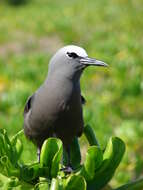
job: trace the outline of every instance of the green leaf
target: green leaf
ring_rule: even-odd
[[[8,173],[9,165],[9,161],[7,156],[6,155],[1,157],[0,158],[0,162],[2,169],[1,173],[6,176],[9,176],[9,171]]]
[[[40,161],[40,162],[43,167],[47,167],[47,177],[51,178],[51,175],[55,176],[56,175],[58,170],[59,170],[59,162],[62,152],[62,141],[60,139],[54,138],[47,138],[49,139],[45,140],[41,150]]]
[[[78,175],[71,175],[67,178],[65,186],[65,190],[86,190],[86,182],[84,178],[82,176]]]
[[[5,155],[6,153],[5,152],[4,145],[4,141],[3,136],[0,132],[0,155],[1,157]]]
[[[136,180],[127,184],[123,185],[124,186],[119,187],[116,189],[114,190],[139,190],[143,189],[143,179],[138,179],[140,180]]]
[[[23,129],[18,132],[13,136],[12,136],[11,140],[11,144],[13,140],[19,137],[24,134],[24,130]]]
[[[47,181],[43,181],[38,183],[35,185],[35,186],[34,190],[49,190],[49,185]]]
[[[119,164],[120,163],[125,151],[125,145],[123,141],[120,138],[116,137],[112,137],[109,141],[106,148],[104,153],[103,156],[103,161],[101,166],[95,171],[95,175],[93,179],[93,180],[88,183],[88,190],[98,190],[104,187],[110,180],[113,176],[115,171]]]
[[[15,177],[11,177],[9,178],[1,174],[0,175],[0,189],[3,190],[33,190],[33,185],[26,183],[23,181],[19,181],[19,179]]]
[[[50,190],[60,190],[61,189],[59,183],[58,179],[53,178],[51,183]]]
[[[98,142],[95,135],[94,130],[88,125],[87,124],[84,128],[84,134],[86,137],[91,147],[93,145],[99,146]]]
[[[2,174],[10,177],[11,176],[19,177],[20,175],[20,171],[17,167],[16,169],[13,164],[12,164],[7,156],[2,156],[0,159],[0,164],[2,165],[3,169],[1,172]]]
[[[51,177],[56,177],[60,167],[60,162],[62,157],[63,151],[62,141],[58,139],[57,143],[58,145],[58,149],[54,157],[53,158],[51,168]]]
[[[19,141],[21,140],[16,137],[12,139],[11,144],[13,147],[13,152],[14,156],[13,154],[14,160],[13,158],[14,163],[17,163],[19,158],[20,158],[21,154],[23,150],[23,146],[21,141]]]
[[[21,169],[21,173],[20,178],[25,181],[31,181],[38,178],[38,177],[43,176],[44,176],[46,168],[42,167],[41,167],[40,163],[35,163],[33,164],[32,164],[28,166],[29,165],[25,166],[22,166]]]
[[[0,150],[1,156],[6,155],[7,155],[10,161],[13,161],[13,151],[10,141],[8,137],[5,129],[1,129],[0,132],[0,142],[1,148],[0,146],[1,152]]]
[[[100,167],[101,164],[103,159],[103,154],[100,148],[96,146],[92,146],[90,147],[89,147],[87,152],[86,154],[86,158],[84,163],[82,167],[78,173],[79,174],[85,177],[86,180],[88,181],[93,179],[95,174],[95,170]]]
[[[73,140],[71,145],[70,146],[70,155],[72,167],[75,169],[79,167],[80,166],[81,158],[80,148],[79,144],[78,139],[76,136]]]
[[[18,178],[14,177],[10,177],[12,178],[9,178],[5,186],[5,189],[10,190],[10,189],[14,189],[15,187],[19,186],[20,182],[19,182]]]

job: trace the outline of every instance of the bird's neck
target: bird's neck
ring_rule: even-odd
[[[76,79],[73,80],[72,78],[68,77],[59,77],[55,76],[57,77],[53,76],[47,76],[46,81],[45,79],[45,84],[49,84],[50,83],[52,85],[59,85],[59,86],[63,85],[61,86],[66,85],[64,86],[71,85],[76,87],[77,86],[81,87],[80,86],[80,80],[76,80]]]
[[[69,95],[75,92],[76,91],[80,92],[80,80],[72,80],[71,78],[65,77],[59,77],[52,75],[54,76],[48,76],[45,81],[45,84],[49,90],[49,85],[51,89],[55,89],[54,92],[59,89],[62,91],[60,93],[64,94],[69,93]],[[68,98],[68,95],[67,96]]]
[[[79,83],[80,83],[80,77],[82,73],[82,70],[80,73],[79,71],[77,72],[72,71],[66,72],[68,71],[64,72],[62,69],[62,71],[48,72],[48,75],[46,79],[46,83],[48,81],[57,81],[65,83],[65,82],[76,83],[74,84]]]

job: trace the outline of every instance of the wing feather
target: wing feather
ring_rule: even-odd
[[[25,105],[24,110],[24,115],[28,113],[32,106],[32,103],[34,99],[34,93],[32,96],[28,97],[28,98]]]

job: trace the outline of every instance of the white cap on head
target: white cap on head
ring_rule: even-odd
[[[64,51],[65,53],[69,52],[70,53],[74,52],[75,53],[79,56],[83,57],[87,57],[88,55],[84,49],[78,46],[74,45],[68,45],[64,47],[59,50],[60,51]]]

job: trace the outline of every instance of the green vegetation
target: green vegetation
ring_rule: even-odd
[[[15,7],[8,5],[4,0],[0,2],[0,128],[5,128],[9,136],[12,136],[22,129],[23,121],[23,110],[26,99],[30,95],[37,89],[46,77],[48,68],[48,62],[52,54],[60,47],[67,44],[76,44],[85,48],[90,56],[103,60],[110,65],[109,69],[97,68],[89,68],[84,74],[81,80],[83,94],[87,101],[84,107],[84,112],[85,124],[89,123],[95,130],[97,138],[102,149],[104,149],[109,137],[115,135],[122,138],[126,145],[126,152],[123,161],[117,171],[111,183],[112,186],[118,186],[141,176],[143,165],[142,149],[143,145],[143,120],[142,116],[143,110],[143,103],[142,99],[143,93],[143,67],[142,63],[143,57],[142,51],[143,47],[142,38],[143,18],[143,8],[141,0],[134,1],[120,0],[115,1],[75,0],[70,1],[62,0],[61,1],[55,0],[30,0],[27,4]],[[20,158],[21,162],[29,164],[36,161],[36,149],[33,144],[22,137],[23,147],[24,150]],[[86,140],[84,136],[80,140],[85,154],[86,144]]]
[[[28,165],[21,163],[20,158],[22,151],[23,147],[20,139],[23,134],[22,130],[10,139],[7,135],[6,131],[1,129],[0,132],[0,167],[1,171],[0,178],[0,186],[4,189],[25,189],[25,188],[33,190],[35,189],[40,190],[94,190],[102,190],[106,186],[113,176],[117,168],[121,161],[125,151],[125,144],[120,138],[116,137],[112,137],[109,141],[103,153],[101,149],[96,143],[94,144],[95,137],[94,132],[90,129],[90,136],[88,132],[88,139],[89,145],[92,141],[93,146],[89,146],[86,154],[85,161],[81,165],[81,155],[79,147],[78,139],[75,137],[72,144],[72,148],[79,151],[71,151],[71,157],[74,157],[74,162],[72,162],[73,169],[75,168],[71,174],[64,172],[65,165],[61,161],[65,159],[63,156],[63,151],[62,140],[55,138],[49,138],[44,141],[41,151],[40,158],[40,162],[36,162]],[[121,190],[126,190],[130,189],[135,190],[139,190],[143,188],[143,179],[140,179],[117,188]],[[84,133],[86,136],[87,130]],[[90,127],[88,125],[88,130]]]
[[[125,150],[124,144],[121,140],[117,138],[111,139],[104,153],[104,155],[99,147],[95,146],[91,146],[88,150],[86,155],[86,159],[83,165],[79,165],[72,175],[68,175],[59,170],[64,167],[59,163],[61,162],[63,149],[61,139],[50,138],[44,142],[41,151],[40,159],[40,163],[36,163],[29,165],[24,165],[20,163],[19,158],[22,148],[22,146],[18,146],[20,141],[18,135],[14,136],[10,141],[5,130],[1,130],[0,137],[0,143],[1,147],[0,152],[0,161],[1,173],[5,176],[10,178],[10,181],[16,181],[16,183],[12,183],[6,182],[1,180],[2,186],[8,185],[12,187],[22,185],[24,186],[23,182],[27,183],[27,185],[31,185],[32,190],[39,182],[37,178],[41,177],[45,177],[45,182],[48,186],[50,185],[52,190],[60,189],[57,187],[61,186],[61,189],[79,189],[83,190],[86,189],[86,180],[88,183],[88,189],[93,189],[95,186],[97,190],[104,186],[109,180],[113,174],[116,168],[120,162]],[[73,152],[77,162],[79,163],[80,159],[80,156],[78,156]],[[118,149],[121,151],[117,157],[117,146],[119,145]],[[48,187],[44,190],[49,189]]]

